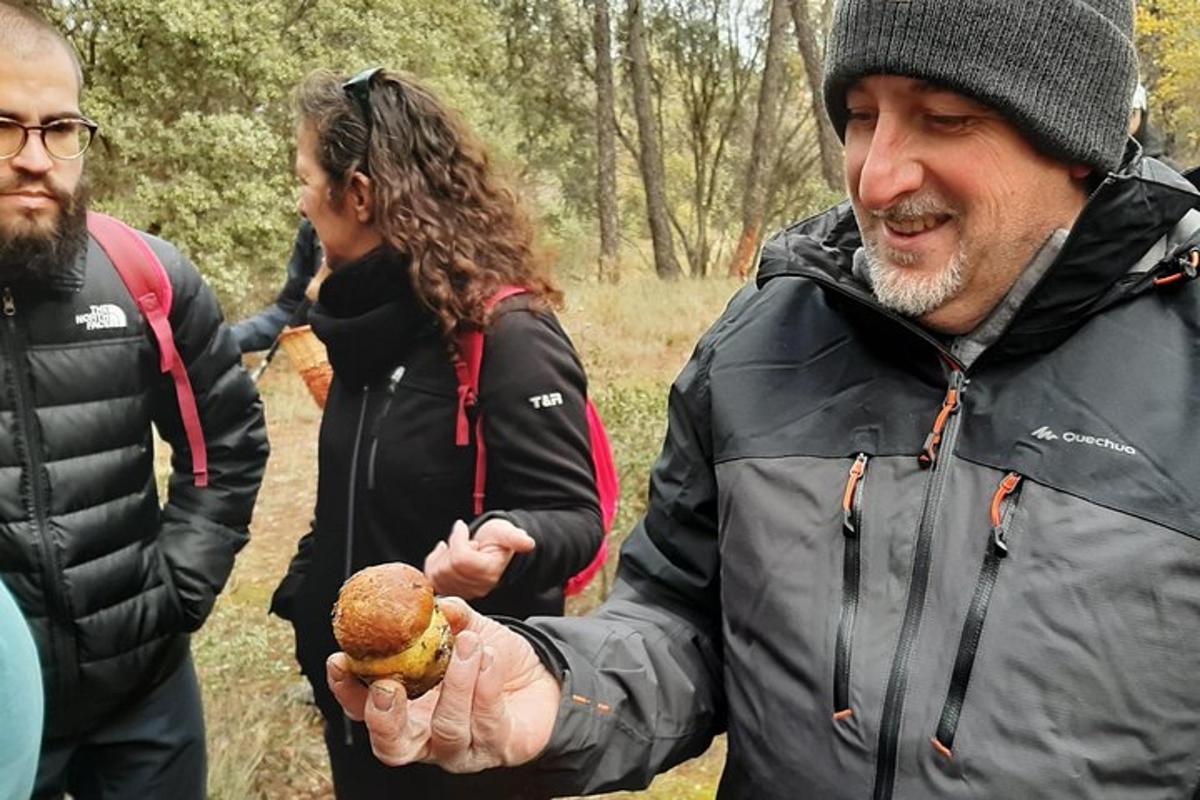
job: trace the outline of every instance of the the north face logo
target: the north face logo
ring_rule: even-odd
[[[1060,441],[1073,444],[1085,444],[1129,455],[1137,455],[1137,450],[1133,447],[1124,443],[1107,438],[1077,433],[1073,431],[1066,431],[1060,436],[1046,426],[1041,426],[1029,434],[1033,437],[1043,441]]]
[[[127,327],[127,318],[125,312],[118,306],[113,304],[91,305],[88,313],[76,315],[75,322],[79,325],[84,325],[86,330],[122,329]]]

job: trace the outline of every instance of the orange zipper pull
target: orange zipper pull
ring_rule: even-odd
[[[864,453],[860,453],[851,468],[843,498],[843,507],[845,531],[850,534],[856,533],[856,524],[854,518],[854,500],[858,487],[865,472],[868,456]]]
[[[931,468],[936,461],[937,452],[942,440],[945,428],[951,416],[958,410],[963,384],[963,373],[955,369],[951,374],[951,378],[947,393],[940,411],[936,419],[932,430],[926,439],[921,454],[917,457],[921,468]]]
[[[1022,480],[1022,476],[1015,472],[1011,472],[1002,480],[993,497],[990,510],[990,517],[992,525],[992,542],[1000,556],[1006,555],[1008,551],[1005,531],[1003,530],[1002,503],[1007,497],[1013,494]]]

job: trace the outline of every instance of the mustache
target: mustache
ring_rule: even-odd
[[[873,218],[887,222],[912,220],[927,216],[942,216],[955,217],[959,216],[959,210],[951,204],[932,194],[928,193],[903,198],[888,208],[879,210],[871,210],[867,213]]]
[[[54,178],[49,175],[37,178],[18,173],[7,179],[0,179],[0,194],[32,190],[45,192],[50,194],[64,212],[70,214],[75,210],[77,195],[69,191]]]

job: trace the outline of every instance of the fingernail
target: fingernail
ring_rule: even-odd
[[[391,687],[378,684],[374,684],[371,689],[372,699],[373,704],[378,710],[385,711],[390,711],[394,705],[395,699],[395,690]]]
[[[455,649],[455,654],[463,661],[469,660],[474,654],[478,643],[476,636],[458,636]]]
[[[485,646],[482,653],[480,672],[486,672],[491,667],[495,660],[495,649],[489,646]]]
[[[327,665],[330,674],[334,680],[340,681],[345,680],[346,674],[338,665],[332,657],[327,661]]]

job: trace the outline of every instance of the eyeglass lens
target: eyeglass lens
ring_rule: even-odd
[[[29,134],[40,134],[45,148],[51,156],[62,159],[78,158],[92,142],[93,130],[80,120],[59,120],[44,126],[24,126],[14,121],[0,119],[0,159],[13,158],[23,149]]]

